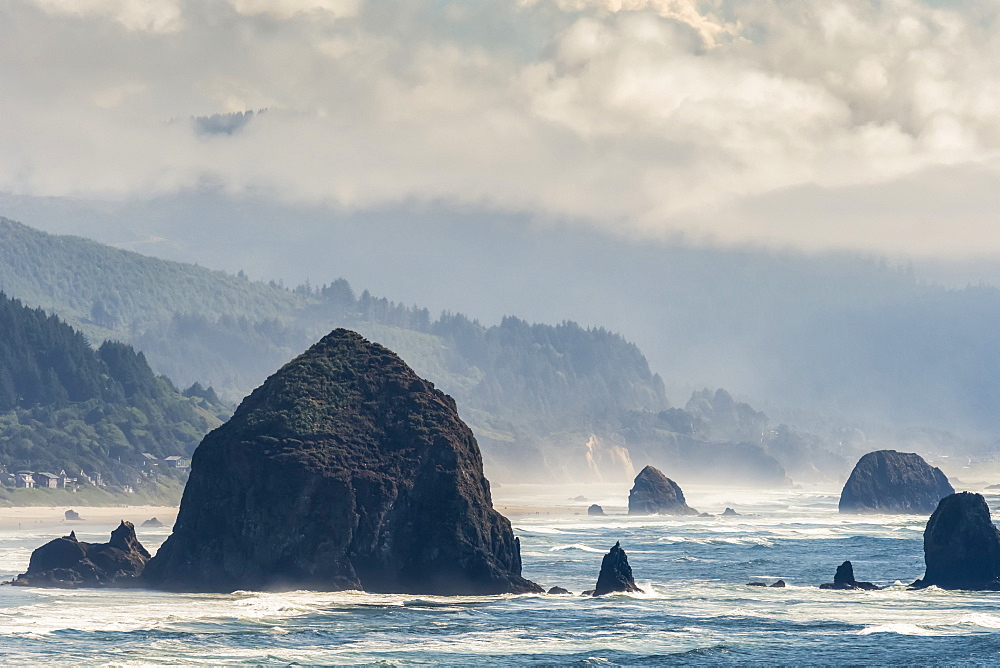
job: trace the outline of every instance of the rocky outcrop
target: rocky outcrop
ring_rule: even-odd
[[[940,468],[932,467],[921,457],[914,453],[902,453],[891,450],[882,450],[866,454],[857,463],[842,491],[838,509],[843,513],[909,513],[928,514],[933,512],[940,500],[955,491]]]
[[[757,581],[747,583],[747,586],[759,587],[782,588],[786,588],[786,583],[782,580],[778,579],[774,584],[768,585],[766,583]]]
[[[881,588],[870,582],[855,581],[853,567],[851,561],[844,561],[836,570],[833,583],[825,583],[820,585],[820,589],[855,590],[877,590]]]
[[[628,514],[660,514],[683,515],[698,515],[698,512],[687,505],[681,488],[657,469],[651,466],[646,466],[636,477],[629,495],[629,501]]]
[[[304,588],[319,590],[363,589],[367,591],[450,595],[543,592],[539,586],[521,577],[520,547],[508,520],[493,509],[489,483],[484,476],[480,451],[471,431],[459,417],[454,400],[417,376],[396,354],[349,331],[337,329],[274,374],[246,398],[229,421],[206,436],[197,449],[172,534],[149,564],[142,580],[146,586],[180,591],[220,591]]]
[[[547,594],[552,595],[572,595],[572,592],[561,587],[555,586],[547,590]]]
[[[64,516],[66,521],[83,521],[83,518],[74,510],[70,509],[65,511]]]
[[[935,585],[943,589],[1000,590],[1000,533],[992,521],[989,508],[983,496],[975,493],[963,492],[950,495],[942,499],[928,521],[924,534],[925,576],[911,585],[919,588]]]
[[[734,510],[734,509],[730,507],[726,507],[723,513],[722,512],[722,517],[736,517],[741,515]]]
[[[607,555],[604,556],[597,583],[591,595],[598,596],[616,592],[643,592],[635,584],[630,566],[625,552],[620,546],[620,542],[616,542]]]
[[[162,522],[155,517],[149,519],[142,522],[141,527],[150,528],[160,528],[164,526]]]
[[[587,514],[591,516],[602,516],[605,514],[602,507],[597,504],[592,504],[588,509]]]
[[[27,572],[18,576],[11,584],[24,586],[73,588],[88,587],[128,586],[134,583],[143,570],[150,556],[136,537],[134,526],[128,522],[122,521],[119,527],[112,532],[108,543],[94,544],[78,541],[74,531],[67,536],[55,539],[35,550],[31,555]]]

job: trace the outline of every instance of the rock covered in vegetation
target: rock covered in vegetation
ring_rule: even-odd
[[[160,528],[164,526],[162,522],[155,517],[149,519],[144,521],[140,526],[147,528]]]
[[[912,584],[917,588],[935,585],[943,589],[1000,590],[1000,533],[992,521],[989,508],[983,496],[975,493],[963,492],[950,495],[942,499],[928,521],[924,534],[924,549],[926,569],[924,577]]]
[[[825,583],[820,585],[820,589],[855,590],[877,590],[881,588],[870,582],[864,582],[855,580],[853,566],[850,561],[846,561],[837,567],[833,583]]]
[[[698,515],[698,511],[689,507],[686,503],[682,490],[675,482],[665,476],[660,470],[648,465],[635,477],[633,488],[630,490],[628,514],[661,514],[684,515]]]
[[[932,513],[940,500],[955,491],[940,468],[930,466],[922,457],[914,453],[902,453],[891,450],[882,450],[866,454],[857,463],[842,491],[838,510],[843,513]]]
[[[25,586],[74,588],[89,587],[126,586],[133,583],[142,572],[150,555],[137,539],[134,527],[130,522],[123,521],[112,533],[108,543],[94,544],[78,541],[73,531],[67,536],[55,539],[35,550],[31,555],[27,572],[18,576],[11,584]]]
[[[588,509],[588,515],[593,516],[602,516],[605,514],[602,507],[597,504],[592,504]]]
[[[494,510],[477,443],[470,429],[459,418],[454,400],[417,376],[397,355],[349,330],[337,329],[271,376],[243,402],[229,422],[207,435],[195,452],[174,530],[146,570],[144,581],[148,586],[184,591],[219,591],[299,588],[435,594],[484,594],[543,591],[522,576],[519,543],[508,520]]]
[[[597,583],[591,595],[598,596],[616,592],[643,592],[635,584],[630,566],[625,552],[620,546],[620,542],[616,542],[607,555],[604,556]]]

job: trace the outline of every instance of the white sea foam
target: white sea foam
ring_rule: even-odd
[[[931,630],[915,624],[901,623],[893,623],[889,624],[885,624],[869,626],[857,632],[857,635],[869,635],[879,633],[918,636],[931,636],[948,635],[947,633]]]

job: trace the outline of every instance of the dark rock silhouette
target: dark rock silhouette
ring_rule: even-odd
[[[825,583],[820,585],[820,589],[855,590],[877,590],[881,588],[870,582],[866,582],[856,581],[854,577],[853,565],[850,561],[846,561],[837,567],[833,583]]]
[[[935,585],[943,589],[1000,590],[1000,535],[991,518],[989,508],[983,496],[975,493],[963,492],[950,495],[942,499],[928,521],[924,532],[925,576],[911,585],[919,588]]]
[[[687,505],[681,488],[657,469],[647,465],[635,478],[633,487],[630,492],[628,514],[661,514],[684,515],[698,515],[698,512]]]
[[[740,514],[736,512],[733,508],[727,507],[722,514],[723,517],[733,517],[740,516]]]
[[[782,580],[777,580],[776,582],[770,585],[766,585],[766,583],[756,581],[747,583],[747,586],[762,587],[778,588],[782,588],[786,587],[786,583]]]
[[[89,587],[126,586],[132,584],[142,572],[150,556],[136,537],[134,526],[128,522],[123,521],[112,533],[108,543],[92,544],[78,541],[73,531],[69,536],[54,539],[35,550],[31,555],[27,572],[18,576],[11,584],[22,586],[76,588]]]
[[[140,526],[150,528],[159,528],[164,526],[162,522],[155,517],[147,520],[143,522]]]
[[[173,532],[150,562],[142,578],[145,586],[182,591],[219,591],[303,588],[319,590],[363,589],[368,591],[450,595],[543,592],[539,586],[521,577],[520,546],[507,519],[494,510],[479,448],[471,431],[459,417],[454,400],[417,376],[397,355],[349,330],[337,329],[280,369],[244,400],[229,422],[208,434],[196,450]]]
[[[602,507],[597,504],[592,504],[588,509],[588,515],[597,516],[602,516],[605,514]]]
[[[556,586],[551,588],[547,592],[547,594],[552,595],[572,595],[572,592],[560,587]]]
[[[598,596],[616,592],[643,592],[635,584],[630,566],[625,552],[620,546],[620,542],[616,542],[607,555],[604,556],[597,583],[591,595]]]
[[[713,517],[715,516],[711,514],[706,512],[702,512],[697,516],[699,517],[706,518]]]
[[[69,509],[71,510],[66,510],[64,514],[65,520],[70,521],[83,521],[83,519],[75,510]]]
[[[939,468],[932,467],[921,457],[914,453],[902,453],[891,450],[882,450],[866,454],[857,463],[843,489],[839,504],[840,513],[932,513],[942,498],[955,492],[947,478]]]

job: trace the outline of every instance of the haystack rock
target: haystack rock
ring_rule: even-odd
[[[935,585],[943,589],[1000,590],[1000,533],[993,523],[988,505],[981,494],[963,492],[950,495],[942,499],[928,521],[924,534],[924,547],[926,570],[923,578],[912,584],[917,588]]]
[[[932,467],[921,457],[914,453],[902,453],[891,450],[882,450],[866,454],[857,463],[842,491],[839,507],[841,513],[905,513],[928,514],[933,512],[940,500],[955,491],[940,468]]]
[[[602,516],[605,514],[601,505],[596,504],[592,504],[588,509],[588,515],[593,516]]]
[[[122,521],[118,528],[113,531],[108,543],[94,544],[78,541],[74,531],[67,536],[55,539],[35,550],[31,555],[27,572],[18,576],[11,584],[25,586],[74,588],[87,587],[126,586],[134,583],[151,556],[137,539],[134,527],[130,522]]]
[[[620,542],[617,542],[603,559],[601,568],[596,586],[591,595],[598,596],[618,592],[643,592],[635,584],[630,566],[625,552],[620,546]]]
[[[833,583],[820,584],[820,589],[857,590],[877,590],[881,588],[870,582],[856,581],[854,575],[853,566],[850,561],[844,561],[836,570]]]
[[[196,450],[173,532],[150,562],[142,579],[146,586],[179,591],[219,591],[305,588],[319,590],[363,589],[368,591],[450,595],[543,592],[539,586],[521,577],[520,547],[508,520],[494,510],[477,443],[471,431],[459,417],[454,400],[417,376],[397,355],[349,330],[337,329],[274,374],[246,398],[229,421],[206,436]]]
[[[681,488],[657,469],[647,465],[635,478],[634,485],[629,494],[629,501],[628,514],[661,514],[684,515],[698,515],[698,511],[689,507],[686,503]]]
[[[83,521],[83,518],[74,510],[70,509],[65,511],[64,516],[66,521]]]
[[[164,526],[162,522],[155,517],[149,519],[142,522],[141,527],[150,528],[160,528]]]

